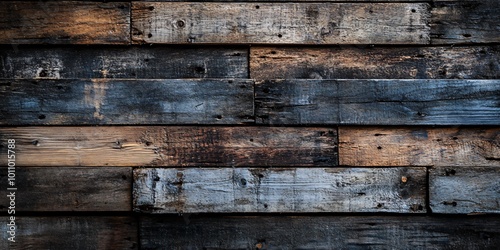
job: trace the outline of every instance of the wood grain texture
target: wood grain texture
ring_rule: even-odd
[[[15,170],[17,193],[19,197],[16,201],[16,211],[23,212],[72,211],[131,211],[132,175],[132,168],[75,168],[71,167],[51,168],[43,168],[35,167],[33,168],[19,168]],[[7,169],[3,167],[0,177],[1,184],[0,196],[5,197],[11,192],[7,190],[8,185]],[[7,204],[0,204],[0,210],[7,212]]]
[[[354,46],[344,45],[335,47],[267,47],[251,46],[250,51],[250,66],[251,78],[260,80],[271,79],[500,79],[500,46],[448,47],[396,47]]]
[[[0,78],[51,79],[113,78],[171,79],[186,78],[248,78],[248,49],[240,47],[222,47],[218,46],[188,47],[130,46],[126,47],[94,46],[20,46],[0,46]]]
[[[0,80],[0,109],[5,110],[0,116],[0,125],[68,125],[93,124],[240,124],[254,121],[253,114],[254,97],[253,80],[218,80],[214,79],[206,80],[201,79],[185,80],[125,80],[103,79],[82,79],[80,80]]]
[[[405,128],[391,127],[339,127],[339,159],[340,165],[353,166],[443,166],[447,167],[456,166],[485,166],[496,167],[500,166],[500,128],[481,127],[477,128],[471,127],[436,128],[424,127],[409,127]]]
[[[475,0],[471,1],[453,1],[435,2],[431,12],[432,13],[430,21],[431,31],[431,44],[459,44],[482,43],[496,43],[500,42],[500,28],[499,24],[500,16],[500,2],[496,0]]]
[[[221,43],[244,44],[252,43],[263,44],[324,44],[428,44],[430,29],[428,22],[430,12],[428,3],[381,3],[377,4],[349,3],[282,3],[278,4],[268,3],[258,3],[258,9],[255,3],[222,3],[132,2],[132,40],[137,43],[165,43],[169,44],[200,43]]]
[[[28,217],[16,216],[16,243],[9,244],[7,240],[7,223],[1,223],[0,227],[2,231],[5,240],[0,241],[0,249],[70,249],[93,250],[97,249],[101,250],[110,249],[138,249],[138,243],[137,220],[133,217],[73,216],[43,217]],[[2,216],[2,222],[8,221],[8,217]]]
[[[355,168],[351,169],[341,168],[278,168],[274,169],[254,168],[198,168],[180,169],[150,168],[150,169],[134,169],[134,210],[140,212],[166,214],[171,213],[215,213],[268,212],[291,213],[327,212],[375,212],[420,213],[425,212],[426,182],[426,168],[395,168],[371,169]]]
[[[457,217],[449,218],[414,216],[294,216],[211,217],[194,215],[185,217],[170,217],[146,216],[141,218],[140,235],[142,249],[321,249],[454,249],[473,250],[496,249],[500,242],[500,217]]]
[[[343,124],[366,125],[500,125],[500,80],[293,80],[289,80],[268,80],[257,82],[255,89],[255,106],[256,122],[264,124]]]
[[[130,43],[130,3],[122,2],[105,3],[89,2],[40,1],[22,2],[6,1],[8,2],[0,2],[0,43],[5,44],[126,44]]]
[[[0,165],[7,166],[7,143],[7,139],[16,139],[16,148],[20,153],[15,160],[19,167],[45,166],[209,166],[337,166],[337,130],[332,128],[318,127],[299,128],[291,127],[210,127],[176,126],[165,127],[157,126],[83,127],[6,127],[0,128]]]
[[[462,214],[475,213],[500,213],[500,169],[497,167],[439,167],[434,169],[430,169],[429,184],[430,207],[434,213],[458,213]]]

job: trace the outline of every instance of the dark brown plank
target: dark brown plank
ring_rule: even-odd
[[[256,122],[266,124],[344,124],[367,125],[500,125],[500,80],[293,80],[289,80],[269,80],[258,82],[255,89],[255,104]]]
[[[414,216],[271,216],[230,217],[186,216],[165,217],[141,217],[140,235],[142,249],[465,249],[472,250],[495,249],[500,245],[500,217],[456,217],[449,218]]]
[[[132,173],[132,168],[75,168],[71,167],[53,168],[23,168],[16,168],[15,175],[15,187],[17,187],[16,211],[24,212],[65,211],[131,211]],[[4,167],[0,175],[1,186],[0,195],[4,197],[13,191],[7,190],[8,176],[8,171]],[[6,204],[0,204],[0,210],[7,212],[8,209]],[[21,155],[22,151],[17,153]]]
[[[344,45],[335,47],[260,47],[252,46],[250,52],[250,66],[251,78],[260,80],[273,79],[496,79],[500,78],[500,46],[444,47],[388,47],[366,46],[352,46]]]
[[[37,124],[50,125],[109,124],[239,124],[253,122],[253,102],[254,96],[253,81],[247,80],[200,79],[184,80],[140,80],[94,79],[60,80],[0,80],[0,109],[6,110],[0,114],[0,125],[33,125]]]
[[[20,2],[8,1],[6,2],[0,2],[0,43],[5,44],[128,44],[130,41],[130,3],[122,2],[105,3],[91,2],[73,2],[43,1]]]
[[[430,206],[434,213],[459,213],[463,214],[476,213],[500,213],[500,168],[496,167],[439,167],[430,170],[429,184]]]
[[[405,128],[391,127],[339,127],[339,158],[340,165],[353,166],[442,166],[446,167],[455,166],[472,166],[476,167],[483,166],[496,167],[500,166],[500,128],[489,128],[483,127],[479,128],[469,127],[438,128],[420,127],[409,127]]]
[[[244,166],[337,166],[337,133],[335,128],[321,127],[296,128],[292,127],[209,127],[175,126],[168,127],[154,126],[50,127],[6,127],[0,128],[0,165],[7,166],[7,139],[16,139],[16,162],[18,166],[97,166]]]

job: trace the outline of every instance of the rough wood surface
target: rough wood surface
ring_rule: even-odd
[[[500,46],[448,47],[399,47],[355,46],[344,45],[336,47],[260,47],[252,46],[250,50],[250,66],[251,78],[260,80],[271,79],[470,79],[500,79]]]
[[[255,88],[255,106],[256,122],[266,124],[344,124],[367,125],[500,125],[500,80],[293,80],[289,80],[269,80],[258,82]]]
[[[128,44],[130,41],[130,3],[122,2],[105,3],[91,2],[76,2],[40,1],[22,2],[8,1],[6,2],[0,2],[0,43],[5,44]]]
[[[420,127],[409,127],[405,128],[391,127],[339,127],[339,165],[354,166],[471,166],[475,167],[482,166],[500,167],[500,129],[484,127],[479,128],[469,127],[438,128]]]
[[[80,46],[63,47],[44,46],[0,46],[0,78],[54,79],[108,78],[176,79],[181,78],[248,78],[248,49],[240,47],[222,47],[218,46],[190,47],[131,46],[127,47]]]
[[[292,213],[327,212],[377,212],[420,213],[425,212],[426,182],[426,168],[385,168],[381,169],[367,168],[278,168],[274,169],[256,168],[198,168],[180,169],[150,168],[134,170],[134,210],[149,213],[216,213],[267,212]]]
[[[424,3],[341,3],[282,3],[278,4],[270,3],[222,3],[132,2],[132,40],[137,43],[172,43],[176,44],[193,43],[222,43],[245,44],[249,43],[266,44],[292,44],[296,43],[307,44],[428,44],[430,31],[428,21],[430,13],[428,4]]]
[[[332,128],[318,127],[299,128],[291,127],[210,127],[177,126],[163,127],[159,126],[81,127],[6,127],[0,128],[0,165],[7,166],[7,139],[15,139],[18,153],[16,160],[18,166],[173,166],[333,166],[337,165],[337,130]]]
[[[496,167],[439,167],[434,169],[430,169],[429,184],[430,207],[434,213],[460,213],[464,214],[473,213],[500,213],[500,168]]]
[[[471,250],[496,249],[500,244],[500,217],[457,217],[447,218],[414,216],[281,216],[224,217],[185,216],[167,217],[149,216],[141,218],[140,235],[142,249],[321,249],[456,249]]]
[[[100,124],[240,124],[254,121],[253,114],[254,99],[253,80],[218,80],[214,79],[170,80],[127,80],[105,79],[81,79],[76,80],[0,80],[0,109],[6,110],[0,114],[0,125],[34,125],[38,124],[61,125]]]
[[[7,240],[7,225],[8,217],[2,216],[0,226],[3,238],[0,242],[0,249],[77,249],[81,250],[130,249],[138,249],[139,242],[137,228],[137,220],[132,217],[74,216],[42,217],[28,217],[16,216],[16,243],[9,244]]]
[[[36,168],[20,168],[16,169],[16,186],[19,199],[16,200],[16,211],[25,212],[68,211],[131,211],[132,175],[132,168],[75,168],[71,167],[51,168]],[[5,198],[9,193],[8,189],[7,169],[3,168],[0,176],[1,186],[0,195]],[[0,211],[7,212],[7,203],[0,205]],[[19,155],[24,153],[19,151]]]

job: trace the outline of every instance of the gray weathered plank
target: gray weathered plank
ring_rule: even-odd
[[[483,166],[500,167],[500,128],[496,127],[492,128],[484,127],[477,128],[471,127],[436,128],[424,127],[339,127],[339,165],[354,166],[443,166],[447,167],[454,166],[472,166],[476,167]]]
[[[17,168],[15,172],[15,185],[17,189],[16,211],[21,212],[70,211],[131,211],[132,175],[132,168],[75,168],[71,167],[51,168],[26,168]],[[0,195],[4,197],[12,191],[7,190],[8,178],[8,172],[6,168],[2,168],[0,176],[1,186]],[[8,208],[7,204],[0,204],[0,210],[7,212]],[[20,150],[19,155],[24,154]]]
[[[126,44],[130,43],[130,3],[122,2],[105,3],[89,2],[29,1],[28,2],[2,1],[0,4],[0,43],[5,44]]]
[[[428,44],[430,31],[428,21],[430,13],[428,4],[424,3],[308,3],[283,3],[277,4],[267,3],[215,3],[142,2],[132,2],[132,40],[137,43],[166,43],[170,44],[199,43],[221,43],[244,44],[252,43],[263,44],[292,44],[296,43],[307,44]]]
[[[134,169],[134,210],[139,212],[166,214],[171,213],[215,213],[268,212],[293,213],[326,212],[377,212],[420,213],[425,212],[426,182],[426,168],[420,168],[320,168],[278,168],[274,169],[254,168],[195,168],[181,169],[149,168],[149,169]]]
[[[7,166],[7,139],[16,139],[16,150],[20,151],[15,161],[20,167],[47,166],[166,166],[313,166],[337,166],[337,132],[335,128],[321,127],[298,128],[294,127],[223,127],[219,126],[209,127],[179,126],[119,126],[83,127],[0,127],[0,166]]]
[[[242,217],[226,216],[222,217],[187,215],[182,216],[170,217],[147,216],[141,217],[140,229],[141,249],[322,249],[423,249],[465,249],[470,250],[497,249],[500,244],[500,217],[479,217],[475,216],[461,217],[387,216],[260,216]]]
[[[255,103],[256,122],[266,124],[343,124],[366,125],[500,125],[500,80],[293,80],[289,80],[269,80],[258,82],[255,88]]]
[[[75,216],[41,217],[33,217],[15,216],[17,229],[16,230],[16,243],[10,243],[7,239],[8,234],[7,223],[10,222],[9,217],[1,216],[2,222],[0,226],[3,238],[0,242],[0,249],[80,249],[84,250],[125,249],[138,249],[139,242],[137,228],[137,219],[133,217]]]
[[[430,206],[433,213],[459,213],[463,214],[472,213],[500,213],[500,168],[496,167],[439,167],[430,170],[429,183],[429,190]]]
[[[250,51],[250,66],[251,78],[260,80],[271,79],[500,79],[500,46],[496,45],[490,46],[480,46],[466,47],[462,46],[444,47],[391,47],[342,45],[334,47],[267,47],[251,46]]]
[[[253,114],[254,96],[253,81],[240,79],[232,80],[214,79],[156,80],[105,79],[49,80],[0,80],[0,109],[5,111],[0,114],[0,125],[68,125],[91,124],[240,124],[254,121]]]

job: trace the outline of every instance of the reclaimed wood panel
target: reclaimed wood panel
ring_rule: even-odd
[[[476,167],[483,166],[496,167],[500,166],[500,129],[493,127],[449,127],[436,128],[426,127],[339,127],[339,159],[340,165],[351,166],[442,166],[446,167],[457,166],[472,166]]]
[[[182,216],[170,217],[147,216],[141,217],[140,230],[141,248],[146,249],[467,249],[471,250],[496,249],[500,243],[500,217],[441,217],[407,216],[341,216],[337,215],[329,216],[248,216],[242,217],[226,216],[222,217],[187,215]]]
[[[264,124],[343,124],[366,125],[500,125],[500,80],[293,80],[289,80],[267,80],[256,83],[255,92],[255,108],[256,122]]]
[[[0,127],[0,165],[7,166],[6,148],[8,139],[15,139],[17,152],[16,161],[17,166],[97,166],[250,166],[337,166],[337,132],[335,128],[321,127],[234,127],[156,126],[138,126],[66,127],[32,127]]]
[[[197,43],[209,44],[214,43],[246,44],[250,43],[265,44],[419,44],[428,44],[430,31],[428,21],[430,13],[428,3],[381,3],[377,4],[349,3],[282,3],[278,4],[270,3],[259,3],[258,7],[253,3],[195,3],[163,2],[132,2],[132,40],[137,43],[161,43],[174,44]]]
[[[430,170],[429,183],[429,190],[430,206],[433,213],[459,213],[463,214],[476,213],[500,213],[500,168],[496,167],[439,167]]]
[[[335,47],[267,47],[251,46],[250,51],[250,66],[251,78],[260,80],[271,79],[500,79],[500,45],[464,47],[457,46],[451,47],[396,47],[354,46],[344,45]]]
[[[103,79],[49,80],[0,80],[0,109],[6,110],[0,114],[0,125],[55,125],[104,124],[236,124],[254,122],[253,114],[254,98],[253,81],[249,80],[196,79],[176,80],[127,80]]]
[[[0,2],[0,43],[5,44],[126,44],[130,43],[130,3],[122,2],[103,3],[78,1],[72,2],[43,1],[20,2],[8,1],[6,2]]]
[[[272,212],[287,213],[331,212],[376,212],[421,213],[425,212],[426,186],[426,168],[384,168],[380,169],[354,168],[276,168],[272,169],[258,168],[197,168],[181,169],[149,168],[149,169],[134,169],[134,210],[140,212],[166,214],[171,213],[231,213],[254,212],[268,213]]]
[[[0,241],[0,249],[79,249],[92,250],[97,249],[101,250],[108,249],[138,249],[139,242],[137,228],[137,221],[134,217],[108,216],[68,216],[34,217],[16,216],[16,243],[9,243],[7,240],[7,223],[1,223],[0,227],[4,236],[4,240]],[[3,222],[7,221],[9,217],[1,217]]]
[[[17,193],[19,197],[16,201],[16,211],[22,212],[71,211],[131,211],[132,179],[132,168],[75,168],[71,167],[51,168],[44,168],[35,167],[31,168],[16,168],[16,181]],[[0,191],[0,195],[6,197],[11,191],[7,191],[7,169],[3,168],[0,176],[0,180],[3,188]],[[0,210],[7,212],[7,207],[0,203]],[[18,152],[20,155],[24,152]]]
[[[248,49],[240,47],[222,47],[218,46],[190,47],[130,46],[126,47],[80,46],[63,47],[57,46],[20,46],[15,47],[9,46],[0,46],[0,78],[51,79],[113,78],[171,79],[188,78],[248,78]]]

